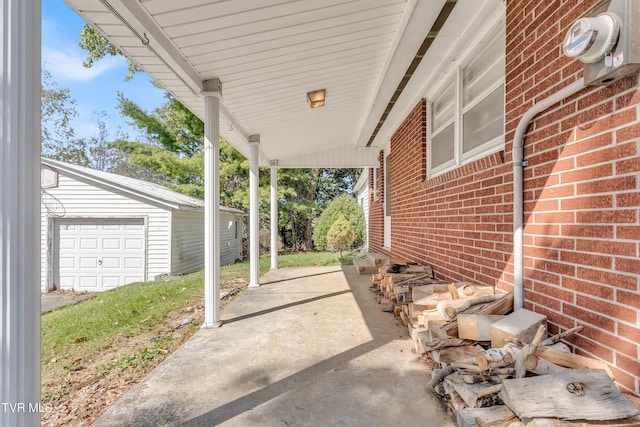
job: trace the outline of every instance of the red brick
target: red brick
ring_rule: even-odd
[[[636,143],[634,142],[599,150],[577,157],[576,162],[578,167],[582,167],[600,163],[609,162],[613,160],[634,156],[637,154]]]
[[[640,226],[616,226],[616,238],[619,239],[640,240]]]
[[[618,334],[623,337],[628,339],[640,346],[640,329],[635,327],[629,326],[622,323],[618,323]],[[640,354],[638,357],[640,358]]]
[[[637,222],[637,212],[634,210],[608,210],[604,211],[590,210],[588,211],[577,212],[576,217],[576,222],[581,223],[633,223]]]
[[[636,355],[634,360],[624,355],[618,354],[616,356],[616,363],[617,367],[629,373],[636,374],[640,373],[640,360],[639,362]],[[635,353],[637,354],[637,349]]]
[[[583,309],[570,304],[563,304],[563,313],[568,316],[590,325],[596,326],[599,328],[613,332],[615,327],[615,322],[611,319],[590,310]]]
[[[632,273],[636,274],[640,274],[640,260],[636,258],[637,259],[621,258],[616,258],[615,263],[615,268],[619,271]]]
[[[577,240],[576,250],[580,251],[613,255],[630,256],[635,256],[637,252],[636,245],[635,243],[623,242],[608,240]]]
[[[567,290],[561,287],[555,286],[551,286],[546,284],[540,283],[534,283],[534,290],[539,293],[561,300],[561,301],[573,304],[575,303],[575,293]]]
[[[640,293],[636,292],[627,292],[619,290],[617,293],[617,301],[621,303],[626,305],[635,307],[640,309]]]
[[[628,193],[620,194],[616,195],[616,207],[627,207],[640,206],[640,192],[635,192],[633,193]]]
[[[608,177],[612,175],[613,168],[611,164],[607,164],[594,167],[588,168],[577,169],[570,171],[560,173],[560,181],[562,184],[566,184],[574,182],[589,181],[604,177]]]
[[[600,196],[578,197],[561,201],[561,209],[566,210],[589,209],[589,210],[596,209],[604,209],[613,207],[613,197],[609,195],[598,195]],[[617,196],[619,199],[620,195]]]
[[[581,335],[576,335],[571,339],[571,343],[576,346],[576,354],[578,354],[596,358],[608,363],[613,363],[614,352],[611,350]]]
[[[563,236],[589,237],[598,238],[613,238],[614,232],[614,227],[611,225],[597,225],[567,224],[561,226],[561,232]]]
[[[588,194],[629,190],[636,188],[636,178],[632,176],[627,176],[629,177],[612,178],[590,182],[577,184],[577,194],[581,195],[584,194]]]
[[[574,291],[584,293],[593,296],[605,299],[613,299],[614,292],[612,288],[583,281],[572,278],[565,277],[562,281],[563,288],[570,289]]]
[[[595,283],[599,283],[619,288],[635,290],[638,289],[638,284],[639,278],[635,276],[624,275],[607,271],[599,270],[583,267],[579,267],[577,273],[577,277],[584,280],[588,280]]]
[[[596,299],[581,295],[576,295],[577,305],[591,311],[604,314],[611,317],[620,319],[629,322],[637,323],[637,310],[630,309],[618,304],[611,303],[600,299]]]
[[[581,331],[581,334],[604,346],[617,352],[627,355],[631,355],[635,357],[638,351],[637,348],[638,348],[637,344],[619,338],[614,334],[600,330],[596,328],[586,328]]]
[[[628,373],[613,366],[609,366],[615,378],[615,382],[623,392],[634,393],[638,396],[639,391],[635,383],[635,377]]]

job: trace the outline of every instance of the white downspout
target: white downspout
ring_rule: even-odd
[[[524,297],[523,250],[523,190],[524,186],[523,175],[523,170],[527,163],[524,159],[523,149],[524,143],[524,137],[530,123],[535,116],[566,98],[576,93],[585,87],[583,79],[580,79],[533,105],[522,117],[516,129],[514,137],[512,154],[514,175],[513,178],[514,229],[513,242],[514,246],[513,250],[514,258],[514,311],[523,308]]]

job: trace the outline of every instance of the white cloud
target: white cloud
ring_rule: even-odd
[[[42,47],[42,66],[51,73],[55,80],[62,81],[87,82],[124,64],[125,60],[121,57],[105,57],[95,64],[90,68],[85,68],[82,64],[86,55],[78,48],[68,47],[60,48],[44,45]]]

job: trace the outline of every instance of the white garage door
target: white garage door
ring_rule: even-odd
[[[120,219],[60,219],[55,221],[53,259],[53,269],[54,283],[58,288],[88,291],[102,291],[145,279],[145,232],[143,219],[128,218]]]

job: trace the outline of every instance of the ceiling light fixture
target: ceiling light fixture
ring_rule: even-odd
[[[307,101],[312,109],[315,108],[323,107],[325,103],[325,89],[307,92]]]

